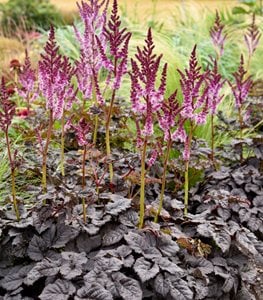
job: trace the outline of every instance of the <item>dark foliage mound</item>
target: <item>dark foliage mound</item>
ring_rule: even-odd
[[[16,300],[21,299],[84,299],[127,299],[131,300],[148,299],[221,299],[236,299],[241,300],[260,299],[260,281],[262,277],[263,247],[262,241],[263,231],[263,204],[262,177],[260,173],[260,161],[257,157],[249,159],[243,166],[224,167],[220,170],[208,173],[203,182],[191,190],[191,205],[188,217],[183,217],[183,206],[181,201],[167,195],[160,224],[153,223],[150,210],[143,230],[137,230],[138,215],[131,200],[119,194],[101,193],[98,201],[89,204],[87,211],[87,224],[82,223],[82,205],[64,205],[68,200],[65,192],[49,193],[46,198],[48,205],[40,205],[22,214],[22,219],[17,222],[6,206],[0,209],[0,299]],[[149,203],[147,207],[153,207],[154,203]]]

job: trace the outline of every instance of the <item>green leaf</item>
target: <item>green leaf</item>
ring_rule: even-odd
[[[235,7],[232,9],[232,13],[235,14],[247,14],[250,12],[246,11],[243,7]]]

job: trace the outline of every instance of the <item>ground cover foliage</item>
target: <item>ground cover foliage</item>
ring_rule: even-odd
[[[9,178],[3,186],[0,214],[0,299],[91,299],[219,299],[256,300],[262,298],[263,243],[262,163],[263,159],[261,98],[253,92],[256,85],[249,74],[249,68],[261,36],[254,15],[244,38],[248,52],[238,58],[239,67],[232,75],[232,82],[222,77],[217,66],[224,54],[224,43],[227,38],[220,16],[216,12],[214,24],[210,31],[211,42],[215,51],[208,68],[203,70],[198,61],[198,45],[193,45],[187,68],[178,71],[180,79],[180,92],[175,90],[167,96],[167,66],[161,55],[155,54],[154,33],[148,29],[143,47],[138,47],[136,55],[129,62],[128,53],[131,34],[123,27],[118,14],[118,3],[114,0],[111,12],[107,13],[109,1],[82,1],[78,6],[84,29],[74,28],[80,51],[79,59],[73,62],[61,53],[56,41],[56,30],[51,26],[48,39],[40,58],[38,69],[34,71],[27,51],[24,64],[12,59],[11,66],[15,76],[14,81],[9,83],[2,78],[0,89],[0,125],[3,143],[6,147],[3,157],[8,158],[9,165],[5,165],[0,178]],[[218,108],[227,85],[231,92],[233,101],[231,118]],[[205,124],[211,132],[211,141],[197,139],[195,129]],[[130,103],[120,94],[122,82],[130,78]],[[214,137],[229,135],[229,143],[216,147]],[[19,134],[15,145],[13,138]]]

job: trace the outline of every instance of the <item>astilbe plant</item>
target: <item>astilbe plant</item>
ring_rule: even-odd
[[[176,98],[177,96],[177,89],[168,99],[168,100],[163,102],[162,105],[161,110],[157,112],[159,123],[160,128],[164,131],[164,140],[166,143],[166,151],[164,159],[163,170],[161,181],[161,190],[158,210],[157,210],[154,221],[157,222],[163,206],[164,194],[166,182],[166,175],[170,153],[173,141],[178,140],[185,141],[186,137],[186,133],[184,129],[184,120],[180,118],[180,112],[182,108],[180,107],[178,102]],[[173,129],[176,128],[176,130]]]
[[[211,129],[211,159],[214,164],[215,148],[214,144],[215,140],[215,128],[214,121],[218,106],[222,100],[224,96],[220,94],[221,91],[225,83],[225,80],[223,80],[221,75],[218,71],[218,69],[217,60],[215,59],[214,61],[212,70],[208,73],[207,79],[208,91],[208,95],[209,110],[211,117],[211,121],[210,125]]]
[[[245,102],[248,96],[250,88],[251,88],[253,82],[251,78],[251,76],[247,76],[247,74],[248,70],[245,70],[244,65],[244,60],[243,55],[241,55],[240,62],[238,69],[234,74],[233,72],[234,81],[233,83],[229,82],[230,85],[232,90],[235,101],[235,105],[238,111],[238,116],[240,132],[240,139],[244,138],[243,137],[244,121],[245,106]],[[243,161],[243,147],[241,146],[240,160]]]
[[[47,183],[46,179],[47,175],[47,159],[48,149],[51,139],[53,129],[54,121],[62,119],[62,137],[64,130],[64,110],[70,108],[74,99],[75,99],[76,92],[70,82],[75,70],[70,66],[69,59],[59,54],[59,47],[55,40],[55,34],[54,27],[51,26],[48,40],[44,48],[44,53],[41,54],[41,59],[39,62],[39,89],[46,101],[46,108],[49,114],[49,123],[47,131],[45,144],[42,151],[42,187],[45,192],[47,188]],[[61,155],[63,164],[64,156],[64,145],[62,141],[62,153]]]
[[[28,54],[28,51],[26,49],[25,54],[25,59],[24,63],[21,67],[21,71],[19,72],[18,79],[17,93],[26,101],[28,113],[29,115],[30,109],[30,105],[38,96],[37,80],[36,76],[36,72],[32,67],[30,58]]]
[[[213,45],[215,49],[216,55],[216,60],[218,61],[223,54],[224,52],[224,46],[227,35],[225,34],[224,33],[224,24],[222,24],[218,11],[216,11],[216,15],[214,23],[211,29],[210,30],[210,35]]]
[[[86,169],[86,162],[87,150],[90,145],[88,138],[89,133],[91,132],[91,128],[89,123],[83,118],[81,118],[78,124],[79,125],[71,126],[73,127],[75,131],[78,144],[81,147],[83,147],[82,164],[82,189],[85,190],[86,186],[86,173],[85,175]],[[85,224],[86,222],[87,217],[86,214],[86,208],[85,197],[82,197],[83,216],[83,220]]]
[[[76,74],[79,90],[82,94],[83,100],[83,105],[82,112],[84,113],[86,100],[91,100],[93,105],[97,107],[102,105],[105,103],[99,84],[99,79],[102,68],[109,70],[109,71],[113,69],[111,62],[105,57],[101,60],[101,52],[99,49],[101,46],[104,50],[106,47],[106,39],[104,35],[104,30],[106,22],[106,16],[109,3],[109,0],[90,0],[87,2],[82,1],[78,5],[80,16],[84,25],[84,33],[82,33],[75,27],[75,34],[80,46],[80,59],[76,62],[77,70]],[[93,137],[93,142],[96,146],[99,116],[96,113],[95,118],[95,123]],[[98,39],[100,43],[98,46]]]
[[[10,96],[8,92],[4,78],[2,77],[0,89],[0,128],[1,128],[3,132],[5,137],[10,167],[11,173],[11,181],[12,201],[17,220],[19,221],[20,217],[16,196],[15,177],[16,163],[16,153],[15,151],[12,155],[11,150],[11,146],[9,138],[9,128],[11,125],[13,118],[15,114],[15,104],[10,100]]]
[[[212,72],[209,77],[208,84],[210,87],[209,95],[210,99],[210,103],[211,123],[210,122],[211,130],[211,159],[214,164],[215,142],[215,130],[214,121],[217,107],[220,102],[223,98],[223,96],[219,96],[219,91],[222,87],[224,85],[224,81],[222,80],[221,76],[218,71],[219,60],[222,56],[224,52],[224,47],[227,36],[227,34],[224,34],[224,26],[221,21],[218,11],[216,11],[216,15],[214,23],[210,31],[210,36],[216,53],[216,57],[214,61],[214,64]]]
[[[135,115],[137,127],[137,146],[141,151],[141,169],[140,192],[140,211],[139,228],[143,228],[144,218],[145,183],[146,169],[145,167],[146,163],[146,154],[148,141],[154,135],[154,123],[157,112],[161,110],[162,104],[164,100],[164,95],[166,87],[166,82],[167,64],[163,65],[160,84],[158,88],[156,88],[156,81],[162,55],[157,56],[153,51],[155,47],[152,37],[151,29],[149,29],[145,43],[147,44],[141,49],[137,46],[137,54],[135,55],[136,59],[131,59],[132,72],[130,72],[131,82],[131,98],[132,110]]]
[[[106,40],[106,44],[109,48],[109,58],[108,60],[107,55],[99,38],[96,35],[96,40],[99,47],[102,61],[106,59],[105,64],[106,66],[110,60],[112,68],[108,75],[108,82],[111,83],[112,92],[111,99],[109,105],[105,110],[106,116],[105,127],[106,133],[105,137],[106,147],[106,153],[109,158],[111,154],[110,139],[110,123],[115,99],[117,90],[120,88],[122,77],[127,73],[128,51],[129,41],[131,37],[131,33],[127,32],[127,28],[121,28],[121,23],[120,18],[118,14],[118,7],[117,0],[114,0],[111,15],[107,25],[104,30],[104,35]],[[113,175],[113,166],[111,162],[109,165],[110,181],[112,183]]]
[[[257,48],[259,41],[261,37],[261,34],[258,27],[255,22],[255,14],[253,14],[252,19],[252,21],[248,28],[246,34],[245,32],[244,38],[248,51],[248,57],[247,61],[246,70],[249,72],[251,61],[251,59],[253,55]]]
[[[202,73],[201,71],[201,67],[199,67],[196,55],[196,44],[192,51],[191,56],[189,62],[189,68],[185,69],[185,73],[179,70],[178,71],[181,77],[180,82],[181,87],[183,95],[183,108],[180,113],[182,119],[188,120],[189,124],[189,130],[188,135],[184,141],[185,145],[183,156],[184,161],[185,165],[184,202],[185,206],[184,210],[184,214],[187,215],[188,209],[188,202],[189,180],[189,164],[191,152],[191,146],[194,132],[197,126],[205,123],[209,110],[209,100],[208,93],[209,89],[206,81],[208,77],[209,71]]]

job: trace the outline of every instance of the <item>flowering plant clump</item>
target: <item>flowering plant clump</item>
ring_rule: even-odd
[[[46,101],[46,108],[49,113],[49,123],[47,131],[47,136],[44,148],[42,153],[43,157],[42,164],[42,182],[43,190],[45,191],[47,186],[46,179],[47,173],[46,169],[48,149],[52,133],[54,121],[62,119],[62,164],[63,166],[64,154],[63,138],[64,134],[64,109],[70,109],[75,98],[76,94],[74,87],[71,83],[71,79],[75,72],[74,68],[70,64],[68,58],[59,54],[59,46],[57,46],[55,39],[55,31],[53,26],[51,26],[48,40],[44,48],[45,53],[41,54],[41,59],[39,62],[39,89]],[[62,175],[64,172],[62,167],[62,169]]]
[[[113,108],[114,103],[116,95],[116,91],[120,88],[122,79],[127,72],[128,54],[128,50],[129,42],[131,37],[131,33],[127,32],[127,28],[121,28],[121,23],[120,18],[118,14],[118,7],[117,0],[114,0],[111,15],[109,20],[107,26],[104,27],[104,35],[106,42],[106,44],[109,48],[109,59],[106,53],[101,42],[97,35],[96,37],[97,43],[99,47],[101,58],[105,65],[111,64],[112,68],[109,72],[107,80],[107,84],[111,84],[109,83],[112,82],[112,94],[109,106],[106,112],[106,122],[105,120],[106,138],[105,140],[106,144],[106,150],[107,156],[111,156],[110,137],[110,124]],[[109,165],[110,180],[112,183],[113,175],[113,167],[111,163]]]
[[[246,102],[249,92],[250,89],[253,83],[251,76],[247,76],[247,70],[245,70],[244,65],[244,59],[242,54],[240,58],[240,63],[238,69],[234,74],[233,72],[234,81],[233,83],[229,82],[229,83],[231,87],[235,102],[235,105],[238,111],[238,116],[240,132],[240,139],[244,138],[243,137],[244,121],[244,116],[246,112],[245,102]],[[240,160],[243,161],[243,150],[241,147]]]
[[[21,67],[21,71],[19,72],[18,81],[18,88],[17,88],[19,96],[25,99],[26,100],[28,113],[29,113],[30,109],[30,103],[34,101],[38,96],[38,88],[36,87],[37,83],[36,72],[32,67],[31,65],[31,61],[28,55],[28,51],[26,49],[25,54],[25,59],[24,63]]]
[[[160,111],[157,112],[159,123],[160,128],[164,131],[164,139],[166,142],[166,152],[164,160],[161,189],[159,205],[155,218],[155,222],[157,222],[163,206],[164,195],[166,179],[166,175],[172,142],[179,139],[183,143],[186,139],[186,133],[184,129],[184,119],[180,119],[180,112],[182,109],[179,104],[176,98],[177,96],[177,89],[168,99],[167,101],[163,101],[163,103]],[[178,129],[174,130],[175,126]]]
[[[206,122],[206,119],[210,111],[214,114],[215,109],[221,98],[219,95],[219,91],[222,86],[221,78],[217,71],[216,63],[212,72],[208,71],[202,73],[201,68],[198,64],[196,53],[196,46],[194,46],[189,62],[189,68],[185,69],[185,73],[179,70],[178,71],[181,77],[180,83],[183,95],[183,107],[180,113],[182,119],[189,121],[189,129],[188,136],[183,135],[185,146],[183,156],[185,163],[185,214],[187,214],[188,204],[188,183],[189,164],[191,152],[191,146],[194,132],[197,126]],[[183,130],[180,127],[179,130]]]
[[[17,220],[19,221],[20,217],[16,196],[15,177],[16,163],[16,153],[15,151],[12,155],[11,150],[11,146],[9,138],[9,128],[15,115],[15,103],[10,100],[10,95],[8,92],[4,78],[5,77],[2,77],[0,89],[0,127],[3,132],[4,132],[6,143],[11,174],[12,188],[12,199],[13,205]]]
[[[78,124],[74,126],[72,125],[75,131],[77,140],[79,146],[83,147],[82,166],[82,189],[84,190],[86,186],[86,159],[87,151],[88,147],[90,144],[88,138],[89,133],[91,132],[91,128],[88,122],[83,118],[81,118]],[[82,200],[83,214],[83,220],[85,224],[86,222],[86,208],[85,199],[83,196]]]
[[[158,88],[156,88],[156,82],[162,56],[163,55],[156,56],[153,52],[155,46],[153,42],[151,29],[149,29],[145,43],[147,44],[141,49],[137,46],[137,54],[135,55],[136,59],[131,59],[132,72],[130,72],[131,82],[131,98],[132,110],[135,114],[137,129],[137,145],[141,150],[141,179],[140,202],[140,218],[139,227],[142,228],[144,220],[144,208],[145,186],[145,178],[146,172],[145,165],[147,145],[150,137],[152,137],[154,132],[154,120],[158,113],[162,108],[166,86],[166,82],[167,64],[163,65],[160,84]]]

